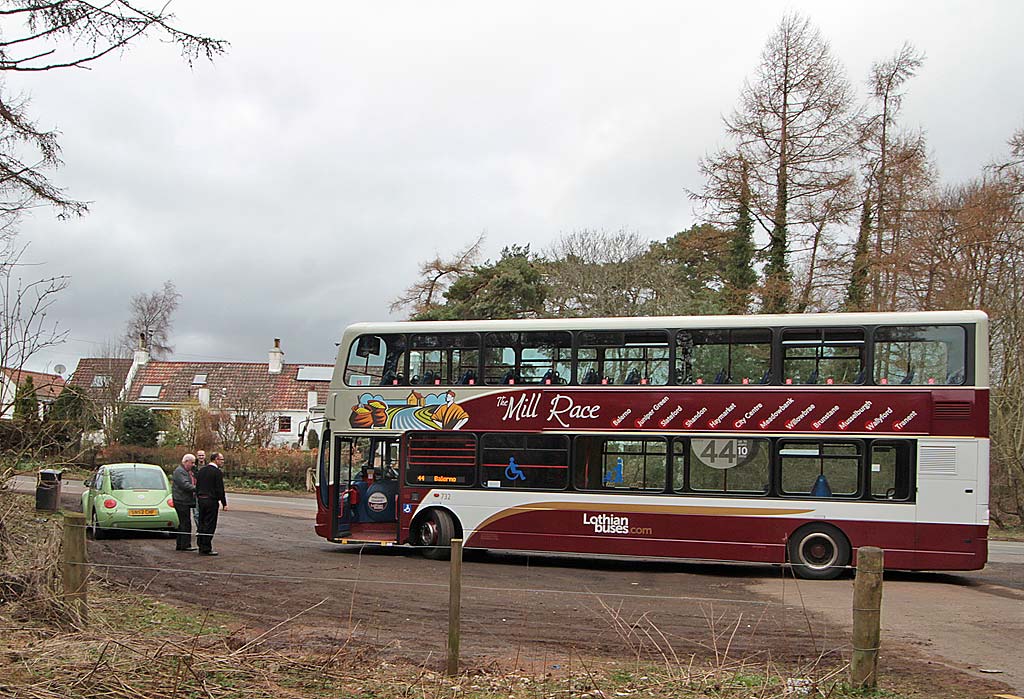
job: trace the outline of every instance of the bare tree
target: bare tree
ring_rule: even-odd
[[[68,277],[62,276],[27,281],[18,274],[29,266],[22,261],[26,247],[16,245],[9,239],[0,242],[0,367],[20,372],[34,355],[45,349],[63,343],[67,336],[67,331],[47,317],[60,292],[67,287]],[[0,413],[6,412],[14,395],[0,399]]]
[[[588,230],[584,229],[563,235],[545,254],[544,274],[550,289],[547,301],[549,313],[556,317],[609,316],[631,316],[643,314],[645,305],[657,294],[652,276],[658,271],[644,258],[650,246],[637,232],[625,230],[614,232]]]
[[[270,397],[265,391],[251,390],[239,397],[235,406],[230,410],[221,410],[213,414],[214,433],[224,449],[244,448],[260,448],[267,447],[276,431],[276,417],[270,412],[271,406]]]
[[[415,317],[443,305],[445,292],[459,277],[469,273],[480,260],[481,248],[486,236],[481,233],[474,242],[448,259],[442,259],[440,255],[420,265],[419,280],[409,287],[391,305],[391,310],[396,311],[406,308],[410,309],[410,317]]]
[[[224,41],[194,34],[177,27],[166,3],[156,11],[126,0],[96,3],[79,0],[0,0],[0,72],[37,72],[74,68],[88,68],[102,57],[122,50],[138,39],[150,35],[176,45],[189,65],[202,56],[208,59],[225,51],[228,45]],[[86,203],[73,200],[49,181],[46,172],[61,164],[56,131],[40,129],[27,114],[27,100],[9,95],[0,80],[0,227],[12,225],[23,211],[41,203],[55,206],[60,217],[80,215],[87,210]]]
[[[173,324],[173,315],[177,308],[181,297],[172,281],[167,280],[161,290],[148,293],[141,293],[133,296],[130,303],[131,315],[127,322],[122,344],[127,353],[137,348],[140,337],[144,337],[150,352],[154,358],[162,358],[173,352],[173,348],[170,344],[170,334]]]
[[[874,110],[865,121],[863,129],[864,169],[867,194],[865,198],[874,217],[871,228],[874,240],[867,248],[868,259],[860,262],[868,272],[870,280],[870,297],[864,305],[869,310],[895,309],[898,304],[898,292],[902,263],[899,252],[910,212],[917,209],[933,183],[923,135],[899,131],[898,117],[904,96],[903,89],[923,63],[924,55],[906,42],[891,59],[873,64],[869,83]]]
[[[711,220],[721,225],[735,214],[742,178],[741,165],[748,168],[751,216],[768,236],[763,306],[769,312],[787,311],[791,304],[790,244],[794,228],[811,227],[817,231],[817,245],[828,223],[844,221],[857,204],[844,195],[850,191],[851,159],[857,146],[859,113],[854,109],[853,91],[841,65],[831,54],[830,47],[808,20],[793,13],[784,17],[762,51],[762,61],[754,81],[746,83],[741,92],[739,108],[724,123],[735,145],[703,159],[699,167],[708,180],[702,192],[690,194],[704,205]],[[814,250],[815,234],[804,234]]]
[[[1019,349],[1024,343],[1024,210],[1024,203],[1011,168],[995,169],[989,175],[963,185],[948,187],[936,194],[911,216],[901,246],[903,271],[900,277],[901,307],[916,310],[978,308],[990,315],[991,415],[991,502],[993,521],[1002,524],[1012,523],[1011,516],[1019,519],[1024,513],[1024,355]]]

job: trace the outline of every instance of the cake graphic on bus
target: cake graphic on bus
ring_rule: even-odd
[[[351,427],[359,429],[381,428],[402,430],[413,429],[458,430],[465,426],[471,415],[455,401],[456,394],[453,390],[442,393],[424,395],[414,392],[404,399],[387,401],[382,395],[366,393],[359,396],[358,401],[352,408],[348,420]]]
[[[388,406],[384,401],[377,399],[372,399],[353,406],[349,420],[350,426],[358,428],[381,427],[386,426],[388,417]]]

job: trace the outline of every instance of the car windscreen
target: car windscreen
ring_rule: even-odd
[[[110,471],[111,490],[155,489],[160,490],[166,489],[166,482],[162,473],[151,469],[119,469]]]

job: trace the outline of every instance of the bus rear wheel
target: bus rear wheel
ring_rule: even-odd
[[[423,556],[435,560],[445,560],[449,558],[451,541],[454,535],[455,527],[451,517],[448,513],[442,510],[431,510],[416,524],[416,539],[419,546],[423,548]]]
[[[844,534],[837,528],[828,524],[809,524],[799,529],[790,537],[787,545],[788,557],[795,575],[804,579],[823,580],[833,579],[840,576],[850,561],[850,545]]]

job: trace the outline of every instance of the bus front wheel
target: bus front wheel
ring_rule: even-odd
[[[423,548],[423,555],[428,558],[436,560],[447,560],[450,556],[450,547],[455,529],[451,516],[443,510],[431,510],[417,523],[416,528],[418,545]]]
[[[787,545],[788,557],[796,576],[806,579],[826,580],[838,577],[850,562],[850,545],[844,534],[837,528],[828,524],[810,524],[802,527],[792,534]]]

